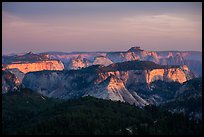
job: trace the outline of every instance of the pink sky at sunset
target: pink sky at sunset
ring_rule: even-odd
[[[70,4],[68,3],[63,5],[64,10],[52,14],[48,11],[52,10],[54,2],[49,10],[49,3],[42,3],[46,7],[44,7],[39,3],[26,5],[33,7],[30,9],[28,8],[22,9],[20,3],[16,4],[10,3],[3,3],[2,14],[2,46],[3,54],[27,52],[30,51],[36,52],[55,51],[71,52],[74,51],[116,51],[127,50],[132,46],[140,45],[143,49],[150,50],[185,50],[202,51],[202,3],[194,3],[182,6],[183,8],[176,10],[181,10],[181,12],[174,12],[170,10],[162,8],[161,10],[157,11],[154,10],[154,5],[158,8],[163,5],[152,4],[153,12],[151,10],[145,11],[148,7],[143,4],[144,8],[136,10],[131,6],[132,10],[126,10],[130,5],[126,4],[114,5],[118,8],[115,8],[113,3],[106,12],[106,6],[93,3],[93,6],[100,6],[101,10],[92,9],[91,4],[87,3],[83,5],[86,8],[80,8],[83,4],[69,3],[76,7],[76,9],[65,6]],[[57,4],[54,10],[58,11],[60,4]],[[190,7],[188,14],[184,11]],[[133,3],[136,5],[141,3]],[[35,6],[38,11],[35,11]],[[43,7],[38,9],[39,6]],[[42,9],[47,10],[46,12]]]

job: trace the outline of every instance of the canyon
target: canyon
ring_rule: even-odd
[[[140,94],[139,88],[145,84],[146,86],[145,90],[151,90],[151,84],[157,81],[183,83],[197,77],[201,74],[199,66],[201,62],[200,53],[188,52],[171,52],[166,51],[162,52],[148,51],[143,50],[138,47],[133,47],[128,50],[120,52],[103,52],[81,53],[62,53],[56,52],[35,54],[31,52],[26,54],[7,56],[2,56],[2,70],[6,75],[2,76],[2,90],[4,90],[3,94],[21,88],[26,88],[48,97],[63,99],[74,99],[87,96],[93,96],[97,98],[108,99],[115,101],[127,102],[127,103],[142,107],[149,104],[161,103],[153,96],[146,98],[145,94]],[[195,69],[192,70],[192,63],[194,59],[198,63]],[[7,75],[11,75],[8,79]]]
[[[167,82],[175,81],[174,82],[182,83],[195,77],[191,72],[186,66],[172,66],[158,65],[154,63],[147,61],[131,61],[129,62],[125,62],[114,65],[105,66],[101,65],[94,65],[86,68],[74,70],[52,71],[49,70],[36,72],[30,72],[26,74],[22,82],[22,86],[25,88],[28,88],[41,94],[45,96],[63,99],[69,99],[78,98],[82,96],[88,96],[88,95],[104,99],[110,99],[114,101],[118,101],[127,102],[131,104],[135,104],[139,106],[143,106],[146,104],[150,104],[137,95],[136,91],[130,91],[126,88],[131,85],[149,84],[155,81],[160,80]],[[148,69],[143,69],[148,65],[152,66]],[[121,69],[117,68],[120,66],[126,66]]]

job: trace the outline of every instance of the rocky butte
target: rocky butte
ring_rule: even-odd
[[[8,56],[3,59],[7,61],[5,61],[4,66],[7,69],[12,69],[16,68],[20,70],[21,72],[26,73],[35,71],[50,70],[63,70],[64,68],[64,66],[62,62],[58,60],[51,59],[50,60],[48,56],[44,55],[32,54],[34,53],[30,52],[24,55]]]
[[[40,61],[28,63],[17,63],[9,64],[5,67],[8,69],[11,69],[16,68],[23,72],[24,73],[36,71],[49,70],[63,70],[64,68],[64,66],[62,62],[60,61],[55,60],[51,60],[49,61]]]

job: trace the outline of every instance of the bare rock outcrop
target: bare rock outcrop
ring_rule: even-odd
[[[15,63],[6,65],[6,68],[9,69],[17,68],[18,69],[22,72],[24,73],[36,71],[49,70],[63,70],[64,68],[64,66],[62,62],[61,61],[53,60],[50,60],[46,61],[39,61],[35,62],[21,63]]]
[[[2,70],[2,94],[4,94],[10,92],[17,91],[19,87],[20,83],[19,79],[12,73],[10,71],[3,69]]]
[[[74,58],[71,59],[68,65],[68,68],[71,69],[78,69],[87,67],[91,65],[91,64],[87,59],[82,57],[82,56],[79,55],[78,57]]]
[[[99,56],[95,58],[93,64],[94,65],[102,65],[107,66],[113,63],[112,61],[104,56]]]

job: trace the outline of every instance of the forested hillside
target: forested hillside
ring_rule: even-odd
[[[191,134],[193,135],[201,133],[201,122],[196,123],[190,120],[185,116],[182,113],[178,114],[173,114],[169,112],[160,110],[160,109],[154,106],[147,106],[142,109],[132,105],[126,104],[128,103],[115,102],[107,100],[98,99],[91,97],[86,97],[75,100],[70,100],[66,101],[48,98],[42,96],[34,92],[29,91],[24,89],[23,91],[17,93],[13,93],[2,95],[3,102],[2,103],[2,126],[3,134],[68,134],[66,135],[74,134],[72,135],[81,134],[86,135],[97,134],[101,135],[102,134],[149,134]]]

